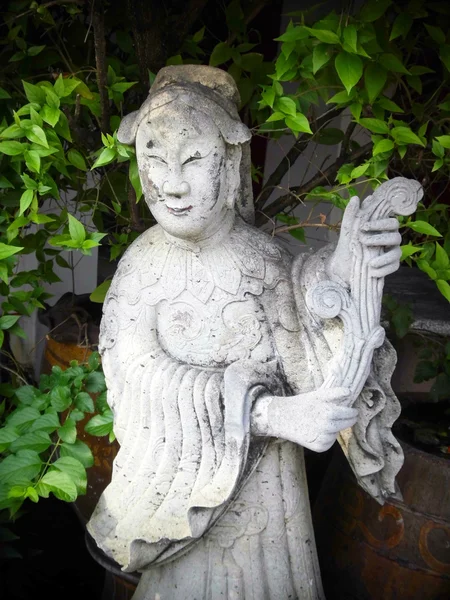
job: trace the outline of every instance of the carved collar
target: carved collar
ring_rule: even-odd
[[[264,287],[273,288],[281,278],[285,277],[282,261],[282,251],[276,242],[266,234],[238,219],[229,233],[216,244],[191,247],[168,238],[160,226],[156,225],[140,236],[128,250],[120,262],[114,281],[117,293],[125,296],[130,304],[135,304],[142,300],[153,305],[163,299],[174,300],[186,289],[203,303],[207,303],[216,287],[233,296],[249,293],[260,295]]]

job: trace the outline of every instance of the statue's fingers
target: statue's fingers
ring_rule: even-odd
[[[388,251],[383,253],[370,261],[370,266],[375,269],[382,267],[391,263],[399,263],[402,253],[400,248],[398,246]]]
[[[394,231],[398,230],[399,226],[399,221],[395,218],[385,218],[381,219],[369,221],[363,225],[362,230],[366,232],[371,231],[381,231],[379,232],[388,231]]]
[[[357,196],[353,196],[349,201],[345,210],[344,213],[341,225],[340,235],[348,235],[352,229],[354,221],[360,209],[360,201]]]
[[[347,399],[350,394],[350,389],[346,387],[336,387],[334,388],[324,388],[320,390],[320,399],[324,402],[334,402],[338,403]]]
[[[402,239],[400,233],[396,232],[390,233],[381,233],[377,234],[367,233],[361,233],[360,239],[363,244],[367,246],[396,246],[401,244]]]
[[[399,261],[395,261],[397,262],[389,263],[390,264],[384,266],[377,269],[371,269],[370,274],[372,277],[377,278],[383,278],[397,271],[400,265]]]

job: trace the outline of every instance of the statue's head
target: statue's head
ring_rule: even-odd
[[[239,96],[234,80],[224,71],[212,67],[193,65],[166,67],[158,73],[147,99],[139,110],[124,118],[118,132],[118,138],[122,143],[135,144],[139,172],[145,199],[155,218],[168,233],[176,237],[195,240],[206,236],[229,213],[237,212],[249,222],[252,218],[253,205],[251,195],[249,151],[250,131],[240,120],[237,110]]]

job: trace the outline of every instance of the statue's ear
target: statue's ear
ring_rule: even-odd
[[[136,137],[137,131],[137,121],[138,111],[134,111],[124,117],[121,122],[117,134],[117,138],[121,143],[129,145],[134,145]]]
[[[227,154],[225,166],[226,172],[226,201],[229,208],[235,207],[240,186],[240,165],[242,153],[241,145],[236,145],[234,146],[228,145],[227,150]]]

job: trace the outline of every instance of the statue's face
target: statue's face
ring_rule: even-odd
[[[156,220],[171,235],[185,239],[199,239],[205,236],[219,224],[226,210],[225,201],[225,167],[226,147],[218,129],[208,116],[184,104],[176,101],[151,111],[138,128],[136,143],[137,160],[145,199]]]

